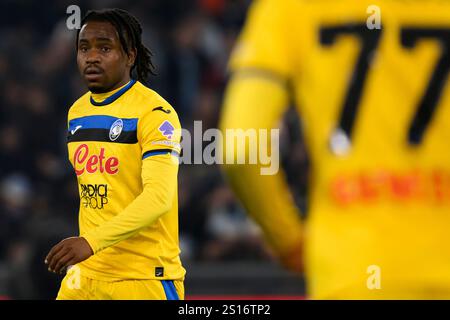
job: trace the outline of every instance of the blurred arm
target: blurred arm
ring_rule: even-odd
[[[223,169],[231,186],[248,213],[261,227],[268,242],[280,258],[283,264],[292,270],[300,271],[301,267],[302,227],[299,213],[288,187],[284,174],[281,170],[274,175],[260,175],[261,164],[255,165],[248,164],[242,165],[224,164]],[[234,128],[249,129],[268,129],[275,128],[283,113],[288,103],[288,94],[281,80],[275,75],[261,73],[258,77],[253,71],[249,73],[244,70],[240,70],[232,78],[227,89],[222,113],[220,126],[224,133],[226,129]],[[224,143],[226,147],[226,138]]]

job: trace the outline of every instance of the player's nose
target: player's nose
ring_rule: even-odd
[[[100,62],[100,55],[97,50],[89,50],[86,55],[86,60],[84,61],[88,64],[91,64]]]

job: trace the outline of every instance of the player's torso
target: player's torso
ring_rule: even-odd
[[[80,234],[91,230],[119,214],[143,192],[142,172],[143,150],[146,142],[144,136],[144,128],[149,128],[160,113],[168,113],[161,106],[151,109],[154,104],[160,105],[166,103],[157,93],[147,88],[140,83],[132,81],[121,89],[106,99],[101,103],[92,100],[89,93],[76,102],[69,111],[68,144],[69,159],[77,176],[80,196],[80,211],[79,216]],[[79,265],[87,277],[108,281],[123,279],[148,279],[162,276],[156,274],[156,269],[162,266],[166,270],[163,275],[172,279],[181,278],[184,274],[179,257],[177,226],[178,221],[177,196],[175,194],[171,210],[153,224],[143,228],[135,235],[104,249]],[[155,144],[164,142],[164,126],[163,131],[156,129],[149,133],[156,136]],[[157,146],[152,144],[146,146],[147,150]]]
[[[348,274],[350,279],[361,279],[361,286],[365,286],[366,270],[370,264],[380,265],[388,276],[397,277],[401,274],[412,278],[417,270],[427,270],[418,277],[419,281],[428,277],[442,280],[450,261],[447,255],[437,257],[450,243],[448,232],[450,225],[450,83],[448,75],[450,60],[450,1],[378,1],[375,8],[372,1],[286,1],[291,4],[287,21],[291,25],[289,58],[293,63],[293,85],[312,165],[310,191],[310,266],[318,283],[327,283],[336,288],[347,283],[342,274]],[[334,271],[322,269],[332,260]]]
[[[142,184],[140,175],[142,162],[141,149],[137,136],[137,125],[140,115],[139,110],[133,102],[133,94],[106,106],[93,106],[87,98],[85,103],[79,104],[70,110],[69,119],[68,148],[69,158],[77,177],[80,196],[80,227],[93,227],[110,218],[125,208],[142,190]]]

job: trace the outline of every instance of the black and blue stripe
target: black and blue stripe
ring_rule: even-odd
[[[91,104],[95,106],[104,106],[109,104],[113,102],[119,98],[120,97],[133,86],[136,82],[136,80],[132,79],[129,83],[119,90],[104,100],[99,102],[95,101],[91,95],[90,100]]]
[[[109,142],[131,144],[137,143],[137,126],[138,118],[120,118],[103,115],[96,115],[92,116],[87,116],[69,120],[68,142],[91,141]],[[110,137],[110,131],[113,124],[119,119],[122,120],[123,126],[122,131],[116,140],[112,141]]]
[[[169,153],[176,156],[179,156],[179,154],[177,151],[170,149],[155,149],[157,150],[153,150],[145,152],[142,157],[143,160],[151,156],[159,155],[164,154],[165,154]]]

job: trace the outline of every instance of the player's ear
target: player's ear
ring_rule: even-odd
[[[132,50],[131,48],[128,54],[127,65],[128,67],[132,67],[134,64],[137,56],[137,52],[136,48],[133,48]]]

